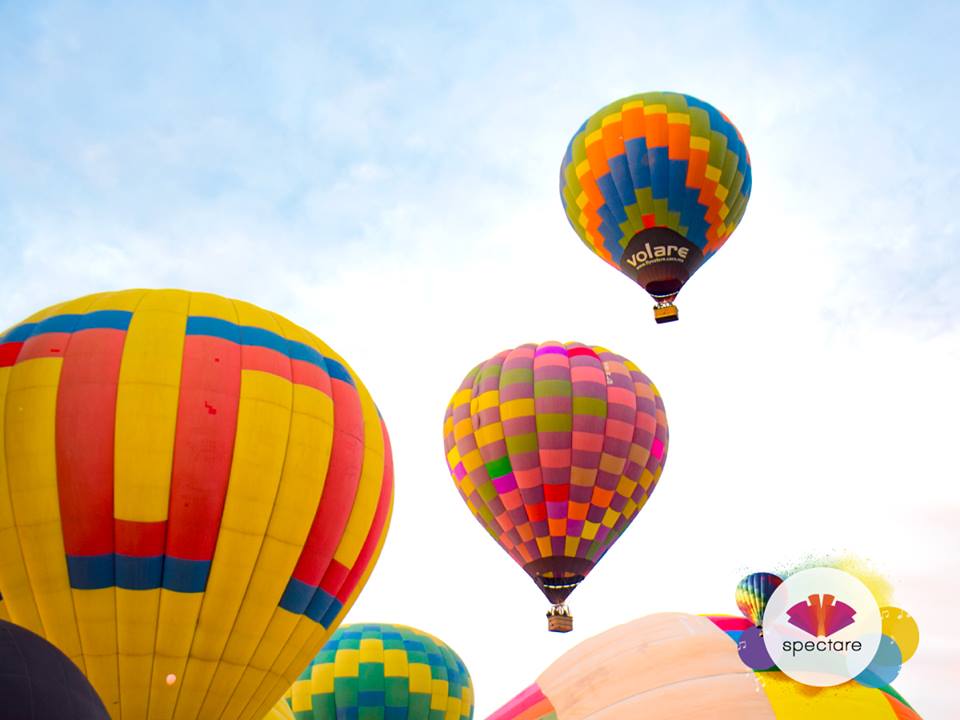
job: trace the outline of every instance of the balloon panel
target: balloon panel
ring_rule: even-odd
[[[321,644],[357,591],[386,529],[392,494],[392,470],[386,430],[368,393],[344,361],[318,339],[281,317],[249,304],[201,293],[137,290],[89,296],[47,309],[0,336],[0,586],[10,617],[50,639],[83,669],[114,715],[132,717],[261,717]]]
[[[528,344],[496,355],[469,373],[448,406],[444,424],[445,446],[449,470],[465,502],[490,535],[530,574],[542,578],[585,576],[635,517],[657,485],[667,454],[668,432],[663,403],[654,385],[633,363],[605,349],[572,343]]]

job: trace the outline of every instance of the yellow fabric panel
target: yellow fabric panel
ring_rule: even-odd
[[[281,608],[277,608],[273,623],[284,617],[292,619],[290,632],[283,644],[270,657],[264,650],[263,642],[252,660],[259,667],[269,664],[267,676],[263,679],[251,699],[252,704],[265,703],[293,682],[333,631],[327,630],[304,615],[294,615]]]
[[[245,665],[229,662],[222,658],[218,664],[200,710],[199,717],[223,717],[226,706],[231,700],[238,682],[243,674]]]
[[[248,667],[244,672],[273,613],[299,554],[299,547],[292,547],[268,537],[265,541],[258,560],[258,567],[248,589],[245,601],[208,693],[208,697],[201,710],[202,716],[231,715],[229,711],[237,702],[243,707],[266,673],[267,668]],[[229,702],[225,711],[210,699],[214,696],[219,696],[222,702]],[[265,618],[261,624],[255,626],[249,619],[257,614]],[[275,558],[282,557],[282,561]]]
[[[108,710],[114,708],[113,712],[118,712],[120,703],[117,651],[117,626],[115,590],[112,586],[107,588],[87,590],[72,589],[73,602],[78,620],[78,627],[83,653],[86,675],[100,696]]]
[[[0,591],[4,596],[4,604],[10,617],[23,626],[38,634],[43,632],[42,622],[32,591],[14,520],[6,463],[0,461]],[[11,367],[2,367],[0,371],[0,457],[5,457],[6,411],[6,399]]]
[[[189,293],[171,290],[146,292],[138,303],[126,335],[118,382],[115,428],[114,471],[114,517],[120,520],[143,522],[164,522],[168,515],[170,481],[177,414],[185,328]],[[118,588],[116,592],[119,635],[119,664],[122,712],[125,717],[145,716],[148,707],[160,601],[160,589],[140,591]]]
[[[247,666],[242,668],[240,676],[223,712],[223,717],[241,717],[248,714],[244,711],[250,703],[252,697],[267,675],[266,670]]]
[[[328,693],[334,692],[335,686],[335,670],[332,664],[326,663],[322,665],[315,666],[311,669],[310,690],[312,694]]]
[[[184,671],[182,682],[173,717],[177,720],[198,720],[200,706],[217,666],[217,661],[203,659],[191,656]]]
[[[126,337],[120,369],[116,406],[114,511],[116,519],[146,522],[166,521],[167,517],[170,481],[188,300],[187,292],[172,291],[154,291],[144,296],[132,318]]]
[[[191,292],[189,300],[189,315],[193,317],[210,317],[220,319],[234,324],[238,323],[237,312],[234,301],[220,296],[202,292]]]
[[[312,692],[311,681],[307,680],[298,680],[292,687],[292,707],[295,712],[307,711],[312,709]]]
[[[285,379],[259,371],[242,370],[238,418],[231,472],[217,543],[186,674],[191,679],[191,666],[195,658],[205,661],[219,661],[246,594],[263,541],[279,484],[286,450],[292,403],[292,385]],[[240,322],[250,324],[241,316]]]
[[[334,559],[349,568],[355,564],[361,549],[369,534],[381,492],[384,475],[384,441],[380,422],[372,401],[367,393],[363,392],[360,396],[364,414],[364,454],[360,483],[349,518],[342,537],[334,555]]]
[[[385,677],[406,677],[408,670],[407,654],[405,650],[395,649],[389,649],[384,651],[384,673]]]
[[[280,541],[302,548],[311,527],[326,479],[333,439],[333,401],[327,394],[307,386],[295,385],[293,389],[293,412],[280,487],[267,533]]]
[[[294,720],[293,712],[285,699],[281,698],[268,712],[264,717],[263,720]]]
[[[335,677],[357,677],[359,674],[359,665],[360,659],[358,650],[346,649],[341,649],[336,653],[334,665],[334,669]]]
[[[150,683],[149,716],[152,720],[172,717],[181,690],[187,659],[203,598],[203,593],[183,593],[161,588],[158,629],[155,646],[155,655]],[[166,677],[170,674],[176,675],[176,682],[171,686],[166,684]]]
[[[779,672],[759,673],[757,677],[776,715],[777,720],[805,720],[814,716],[819,720],[848,720],[852,718],[868,718],[872,720],[895,719],[895,714],[883,693],[851,681],[835,687],[815,689],[795,682]]]
[[[384,650],[382,640],[375,638],[361,639],[359,651],[361,663],[374,662],[382,663],[384,660]]]
[[[118,638],[121,712],[124,718],[145,717],[148,704],[156,628],[160,596],[160,590],[131,590],[116,587]]]
[[[300,620],[291,637],[291,641],[284,646],[264,680],[251,699],[251,704],[268,707],[273,698],[291,684],[333,632],[301,615]],[[336,628],[336,623],[331,627]]]
[[[446,710],[449,691],[449,685],[448,681],[439,679],[433,679],[431,689],[431,710]]]
[[[56,401],[62,358],[42,357],[18,363],[10,372],[6,397],[5,437],[6,469],[9,494],[13,513],[22,540],[21,549],[30,585],[29,591],[34,594],[43,628],[42,634],[84,669],[67,568],[60,519],[57,480],[55,436]],[[22,407],[31,407],[31,413],[20,412]],[[14,589],[3,588],[14,597]]]
[[[303,616],[298,614],[294,614],[280,607],[276,607],[273,611],[273,615],[262,638],[261,638],[250,664],[265,669],[274,667],[274,662],[284,647],[289,641],[292,634]]]
[[[272,623],[272,618],[301,553],[318,506],[327,469],[332,441],[332,402],[328,396],[312,388],[295,385],[289,438],[280,486],[264,544],[258,557],[256,567],[235,627],[223,654],[224,661],[246,664],[250,662],[262,638]],[[265,671],[271,663],[255,663]]]
[[[421,663],[409,663],[409,689],[411,693],[431,693],[432,687],[432,682],[430,669],[428,665]]]
[[[142,289],[134,289],[96,294],[82,299],[90,304],[85,308],[84,312],[92,312],[102,310],[112,310],[134,312],[148,292]]]

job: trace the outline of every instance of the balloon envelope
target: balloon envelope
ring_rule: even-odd
[[[560,192],[567,217],[578,235],[591,251],[641,285],[663,307],[655,315],[660,323],[677,318],[675,311],[668,311],[674,298],[693,273],[723,245],[740,222],[748,201],[752,184],[750,159],[741,136],[728,118],[711,105],[688,95],[669,92],[650,92],[622,98],[591,115],[571,139],[560,169]]]
[[[737,642],[741,633],[753,626],[745,618],[662,613],[635,620],[585,640],[554,662],[527,688],[490,716],[488,720],[668,720],[705,720],[715,718],[736,718],[740,720],[761,720],[813,718],[829,720],[919,720],[919,716],[891,688],[873,689],[852,681],[832,688],[817,688],[799,684],[778,671],[754,673],[739,660]]]
[[[392,465],[386,430],[369,394],[343,360],[317,338],[282,317],[249,304],[199,292],[133,290],[85,297],[44,310],[0,336],[0,591],[12,619],[54,642],[84,671],[115,717],[261,718],[324,642],[365,582],[385,535],[392,498]]]
[[[759,572],[748,575],[741,580],[736,589],[735,596],[736,603],[741,612],[748,619],[756,626],[762,625],[763,613],[772,594],[783,581],[779,576],[766,572]]]
[[[527,344],[498,354],[470,371],[447,407],[444,430],[448,467],[466,504],[491,536],[530,575],[552,603],[562,603],[634,519],[655,488],[667,455],[668,431],[663,403],[655,386],[632,362],[603,348],[550,342],[539,345]]]
[[[407,626],[387,624],[357,624],[340,627],[291,688],[287,695],[297,720],[340,720],[344,718],[379,718],[383,720],[470,720],[473,715],[473,695],[470,675],[459,656],[442,641],[424,632]]]
[[[61,651],[39,636],[12,623],[0,620],[0,720],[44,720],[56,718],[64,720],[108,720],[109,716],[102,702],[84,675]]]

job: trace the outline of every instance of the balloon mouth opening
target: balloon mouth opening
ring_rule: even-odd
[[[550,602],[555,605],[561,605],[573,591],[581,583],[592,568],[594,563],[586,559],[578,558],[552,556],[539,559],[531,562],[524,566],[524,570],[528,573]]]

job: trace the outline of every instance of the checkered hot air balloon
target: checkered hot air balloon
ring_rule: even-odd
[[[282,317],[249,304],[212,295],[173,290],[136,290],[88,296],[44,310],[0,336],[0,592],[12,620],[48,638],[83,670],[115,718],[261,718],[323,645],[367,580],[385,537],[393,494],[392,463],[387,431],[366,389],[345,362],[320,340]]]
[[[473,716],[473,691],[469,672],[458,655],[438,638],[415,628],[400,625],[371,623],[341,626],[286,694],[296,720],[470,720]]]
[[[673,300],[695,271],[723,245],[741,221],[751,192],[751,163],[741,135],[727,117],[711,105],[693,97],[673,92],[652,92],[629,96],[606,106],[588,118],[570,141],[560,169],[560,195],[570,224],[590,250],[643,287],[656,301],[654,312],[658,324],[679,318]]]
[[[638,514],[657,485],[667,454],[668,430],[663,403],[655,386],[632,362],[604,348],[549,342],[540,345],[528,344],[498,354],[470,371],[447,407],[444,426],[446,456],[451,475],[466,504],[485,529],[530,576],[553,605],[548,616],[549,629],[560,632],[572,630],[572,620],[564,602]]]

